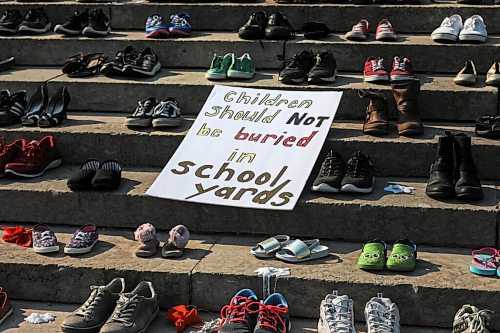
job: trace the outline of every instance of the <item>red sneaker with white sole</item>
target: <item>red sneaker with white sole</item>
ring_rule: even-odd
[[[390,73],[390,78],[391,82],[403,81],[410,80],[414,78],[413,71],[413,67],[411,61],[407,58],[401,58],[397,56],[393,59],[392,69]]]
[[[13,310],[11,303],[6,292],[4,292],[2,287],[0,287],[0,324],[1,324],[12,314]]]
[[[384,62],[383,58],[379,57],[371,57],[366,60],[364,67],[364,82],[389,82],[389,74],[384,66]]]
[[[28,178],[34,178],[43,175],[48,170],[58,167],[62,164],[61,156],[55,146],[54,138],[51,136],[47,136],[38,141],[31,141],[24,146],[23,151],[13,162],[7,164],[5,168],[5,174],[13,175]]]
[[[379,23],[376,30],[376,37],[375,35],[376,40],[389,41],[393,41],[397,40],[397,36],[393,27],[389,20],[385,19],[384,19],[379,22]]]
[[[368,36],[369,32],[369,22],[365,19],[361,20],[357,24],[352,27],[352,30],[346,33],[346,39],[351,40],[363,41],[364,39],[365,41]]]
[[[1,138],[0,143],[0,178],[4,177],[5,168],[7,164],[13,161],[21,154],[26,143],[24,139],[20,139],[16,140],[9,144],[5,144],[5,140]]]

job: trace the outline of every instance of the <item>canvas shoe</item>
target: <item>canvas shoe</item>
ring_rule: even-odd
[[[70,239],[67,245],[65,246],[64,251],[67,254],[82,254],[90,252],[94,246],[98,241],[98,231],[96,226],[92,224],[86,224],[75,232]]]
[[[382,19],[379,23],[376,30],[376,37],[375,35],[376,40],[389,41],[395,41],[397,40],[397,36],[393,27],[390,21],[386,19]]]
[[[190,15],[186,13],[181,13],[173,15],[170,18],[170,22],[169,31],[171,36],[182,37],[190,36],[191,34],[191,22]]]
[[[460,42],[485,42],[487,39],[487,31],[486,26],[482,17],[478,15],[473,15],[466,20],[464,24],[464,28],[460,31],[459,38]]]
[[[23,153],[23,149],[27,142],[23,139],[18,139],[14,141],[9,144],[5,144],[5,140],[3,138],[0,142],[0,178],[3,178],[5,175],[5,169],[6,165],[15,160],[19,156]]]
[[[7,294],[3,289],[4,288],[0,287],[0,326],[13,312],[13,308]]]
[[[148,38],[155,38],[168,37],[169,33],[167,25],[165,19],[161,16],[157,14],[154,14],[149,16],[146,22],[145,29],[145,37]]]
[[[14,9],[9,9],[4,12],[0,18],[0,34],[14,34],[18,32],[18,29],[22,22],[23,22],[23,18],[21,14],[18,10]]]
[[[255,66],[253,60],[249,54],[245,52],[241,57],[237,58],[232,53],[232,62],[227,72],[227,77],[234,79],[250,79],[254,77],[255,71]]]
[[[496,86],[500,86],[500,61],[495,61],[492,65],[488,71],[486,75],[486,83],[487,85]]]
[[[345,164],[341,156],[337,152],[330,150],[323,161],[318,175],[314,181],[312,187],[312,191],[332,193],[336,193],[340,192],[341,184],[343,178],[345,173]]]
[[[5,168],[5,174],[28,178],[34,178],[42,175],[47,171],[59,167],[62,163],[61,155],[60,154],[55,146],[55,142],[53,136],[46,136],[39,141],[33,140],[25,145],[21,154],[13,161],[7,164]]]
[[[472,333],[476,332],[489,333],[489,323],[491,315],[493,312],[489,310],[479,310],[477,307],[466,304],[459,309],[454,318],[453,325],[452,333]]]
[[[38,224],[33,227],[32,233],[33,243],[33,248],[34,252],[39,253],[50,253],[59,251],[59,244],[55,235],[48,225],[44,224]]]
[[[333,55],[330,51],[319,52],[315,57],[315,64],[308,74],[308,82],[311,83],[316,84],[331,83],[335,82],[337,73],[337,65],[336,60]]]
[[[320,317],[318,323],[318,333],[356,333],[354,323],[353,300],[346,295],[339,296],[336,290],[333,293],[326,296],[324,300],[322,300],[320,307]]]
[[[176,127],[180,125],[182,120],[181,117],[181,111],[179,106],[174,97],[169,97],[164,100],[158,103],[154,109],[153,115],[153,119],[152,124],[154,128],[161,128]]]
[[[316,62],[312,51],[303,51],[299,54],[296,54],[291,58],[284,61],[281,65],[279,71],[279,75],[278,80],[286,84],[293,84],[302,83],[307,81],[308,75],[311,70],[314,66]]]
[[[89,21],[88,26],[83,29],[82,34],[87,37],[100,37],[107,36],[111,31],[111,27],[109,18],[103,13],[102,9],[95,9],[90,12],[89,17]]]
[[[222,80],[227,78],[227,72],[233,61],[234,53],[229,53],[221,57],[215,53],[212,62],[209,69],[205,74],[205,78],[212,80]]]
[[[253,333],[288,333],[291,329],[291,325],[288,308],[288,303],[282,294],[278,293],[273,293],[261,304],[259,311],[256,325]]]
[[[362,41],[366,40],[368,36],[369,30],[369,22],[365,19],[361,20],[357,23],[357,24],[353,26],[351,31],[347,32],[345,37],[349,40]]]
[[[431,37],[432,40],[438,42],[454,42],[458,41],[459,35],[463,27],[463,24],[461,16],[457,14],[445,18],[442,22],[440,26],[432,32]]]
[[[152,48],[148,47],[142,52],[136,55],[135,59],[132,58],[125,61],[125,64],[122,71],[125,75],[137,77],[152,77],[156,75],[161,69],[161,64],[157,56]]]
[[[384,298],[380,292],[377,297],[373,297],[366,305],[364,313],[367,329],[367,333],[378,333],[382,331],[389,333],[400,333],[400,319],[399,310],[396,304],[392,302],[389,298]]]
[[[471,85],[475,84],[477,75],[476,69],[473,61],[471,60],[467,60],[464,67],[463,67],[453,80],[455,84],[462,85]]]
[[[52,25],[48,17],[43,8],[39,8],[35,9],[30,9],[26,14],[23,21],[17,30],[21,33],[32,34],[42,34],[47,32],[51,29]]]
[[[138,105],[135,110],[133,114],[127,117],[125,121],[126,126],[131,127],[150,127],[152,124],[154,110],[159,102],[155,97],[150,97],[146,99],[138,102]]]
[[[366,61],[364,67],[364,81],[367,82],[381,82],[379,83],[389,82],[389,74],[384,66],[384,59],[377,57],[369,57]]]
[[[159,309],[158,296],[151,282],[147,281],[142,281],[129,293],[121,293],[116,303],[116,306],[111,316],[101,329],[99,333],[143,333],[147,332],[149,325],[155,320],[159,313]]]
[[[409,58],[404,57],[402,58],[395,56],[393,60],[392,69],[390,73],[390,78],[391,82],[404,81],[409,80],[414,78],[412,64]]]
[[[134,46],[129,45],[122,51],[117,52],[114,59],[104,64],[101,69],[100,72],[108,76],[118,75],[123,73],[123,69],[125,65],[133,61],[139,56],[140,52],[133,47]]]
[[[268,18],[264,12],[258,12],[251,14],[248,20],[239,30],[238,34],[240,38],[248,40],[262,39],[265,38],[265,31],[267,24]]]
[[[374,171],[374,165],[369,156],[357,151],[352,156],[348,161],[346,165],[346,174],[341,183],[341,192],[367,193],[371,193],[373,184],[375,180]]]
[[[15,124],[21,123],[21,120],[24,115],[24,110],[27,104],[27,96],[26,91],[22,90],[11,95],[6,99],[4,100],[0,97],[2,104],[0,104],[0,126],[7,126]],[[7,91],[4,91],[4,95]]]
[[[125,282],[123,278],[115,278],[105,286],[90,286],[91,293],[87,300],[77,309],[65,318],[61,326],[62,331],[68,333],[85,333],[98,332],[112,314],[115,308],[120,293],[125,292]]]
[[[77,36],[82,34],[84,29],[89,23],[89,15],[88,11],[80,12],[76,11],[73,15],[69,17],[65,23],[56,25],[54,28],[55,32],[69,36]]]
[[[231,299],[230,304],[223,307],[221,311],[221,323],[219,327],[219,333],[253,333],[256,326],[257,316],[260,306],[257,297],[253,291],[249,289],[242,289]]]

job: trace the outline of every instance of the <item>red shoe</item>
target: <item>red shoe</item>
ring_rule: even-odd
[[[379,22],[379,23],[376,30],[376,40],[394,41],[397,40],[397,36],[389,20],[385,19],[384,19]]]
[[[389,82],[389,75],[387,71],[384,66],[384,60],[379,57],[371,57],[366,60],[364,67],[364,82]]]
[[[22,154],[12,162],[7,164],[5,168],[5,173],[28,178],[34,178],[43,175],[48,170],[58,167],[63,163],[60,154],[55,147],[54,138],[51,136],[47,136],[38,141],[32,141],[25,145]]]
[[[6,292],[4,292],[2,287],[0,287],[0,325],[12,314],[13,310],[11,303]]]
[[[365,19],[361,20],[357,24],[352,27],[352,30],[346,33],[346,39],[351,40],[366,40],[367,37],[369,32],[369,22]]]
[[[391,82],[403,81],[413,79],[414,77],[413,72],[413,68],[411,62],[408,58],[400,58],[396,56],[393,61],[392,69],[390,73],[390,78]]]
[[[0,178],[4,177],[5,168],[7,164],[15,160],[22,152],[22,150],[26,143],[24,139],[18,139],[7,145],[6,146],[5,141],[3,138],[0,142]]]

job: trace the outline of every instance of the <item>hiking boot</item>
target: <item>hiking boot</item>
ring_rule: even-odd
[[[478,178],[476,167],[472,157],[471,148],[471,138],[464,134],[454,134],[455,166],[455,191],[457,198],[471,200],[481,199],[483,195],[482,187]]]
[[[30,9],[25,16],[23,21],[17,30],[21,33],[32,34],[43,34],[47,32],[51,29],[52,25],[48,17],[43,8],[39,8],[35,9]]]
[[[222,80],[227,78],[227,73],[233,61],[234,53],[229,53],[221,57],[215,53],[211,63],[210,67],[205,74],[205,78],[212,80]]]
[[[253,333],[256,325],[258,310],[259,312],[259,303],[257,297],[253,291],[249,289],[242,289],[231,299],[230,304],[223,307],[221,311],[221,323],[219,327],[219,333]]]
[[[306,82],[308,74],[316,63],[312,51],[304,51],[299,54],[295,54],[292,58],[285,60],[281,65],[279,72],[279,76],[278,80],[286,84],[294,84]]]
[[[374,165],[369,156],[357,151],[352,156],[348,161],[346,165],[346,174],[341,183],[341,192],[366,193],[371,193],[373,184],[375,180],[374,171]]]
[[[318,175],[314,181],[312,187],[312,191],[332,193],[336,193],[340,192],[341,184],[343,178],[345,173],[345,164],[341,156],[337,152],[330,150],[324,160],[322,164]]]
[[[293,29],[286,17],[280,11],[269,16],[268,22],[267,26],[265,30],[265,35],[267,39],[277,40],[290,39],[294,36]]]
[[[365,122],[363,126],[363,133],[371,135],[386,135],[389,130],[388,106],[387,99],[383,93],[379,91],[375,91],[367,90],[369,91],[360,90],[358,94],[360,98],[370,98],[369,104],[366,109],[366,115]]]
[[[18,32],[19,27],[23,21],[23,17],[19,11],[15,9],[9,9],[4,12],[0,18],[0,34],[9,35],[14,34]]]
[[[9,144],[5,144],[5,138],[0,141],[0,178],[5,177],[5,166],[15,160],[19,156],[23,153],[23,148],[26,144],[26,141],[24,139],[20,139],[16,140]]]
[[[426,190],[426,195],[432,198],[441,199],[451,198],[455,195],[454,174],[454,170],[453,165],[454,161],[453,148],[454,141],[452,136],[447,134],[447,135],[440,137],[438,143],[436,159],[430,168],[430,175]]]
[[[279,293],[274,293],[269,296],[260,307],[256,326],[255,327],[254,333],[288,333],[291,329],[291,323],[289,317],[288,304],[283,295]]]
[[[3,99],[2,102],[3,102],[0,106],[0,126],[7,126],[19,123],[24,115],[24,110],[27,104],[27,96],[26,91],[22,90],[11,95],[7,99]],[[3,91],[5,95],[9,91]],[[0,100],[2,97],[6,97],[6,95],[0,97]]]
[[[398,111],[398,116],[397,127],[399,135],[410,136],[419,135],[423,134],[423,127],[420,116],[419,111],[418,99],[420,91],[420,82],[417,78],[404,83],[391,84],[392,91],[395,99]]]
[[[354,323],[353,300],[346,295],[338,296],[337,291],[332,292],[334,293],[326,296],[324,300],[322,300],[320,307],[320,318],[318,322],[318,333],[356,333]]]
[[[390,333],[400,333],[400,319],[399,310],[396,304],[392,302],[389,298],[384,298],[382,294],[378,294],[378,297],[374,297],[366,304],[364,313],[367,327],[367,333],[376,333],[380,332],[382,326],[384,328],[383,332]]]
[[[120,293],[124,292],[125,288],[125,282],[123,278],[114,278],[111,282],[104,286],[90,286],[91,293],[85,303],[68,316],[64,320],[61,326],[62,331],[68,333],[97,333],[106,322],[113,312]]]
[[[83,31],[87,26],[89,22],[89,15],[88,11],[80,12],[76,11],[71,17],[69,17],[65,23],[56,25],[53,30],[58,33],[70,36],[76,36],[81,35]]]
[[[308,82],[314,84],[331,83],[335,82],[336,78],[337,70],[337,65],[336,60],[333,55],[330,51],[325,51],[317,54],[315,58],[315,64],[313,68],[309,71],[308,76]]]
[[[490,317],[493,312],[489,310],[479,310],[477,307],[466,304],[459,309],[454,318],[453,327],[452,333],[472,333],[474,332],[489,333],[489,325]]]
[[[240,38],[248,40],[261,39],[265,38],[265,32],[267,25],[268,18],[264,12],[256,12],[251,15],[248,20],[239,30],[238,34]]]
[[[142,333],[146,332],[151,322],[155,320],[159,312],[158,297],[151,282],[147,281],[141,281],[131,293],[122,293],[116,303],[116,306],[112,315],[100,330],[100,333]]]
[[[5,168],[5,174],[28,178],[34,178],[43,175],[48,170],[59,167],[62,163],[62,160],[60,154],[55,146],[54,138],[51,136],[47,136],[38,141],[33,140],[25,145],[22,153],[13,161],[7,164]]]
[[[250,79],[254,77],[255,71],[255,66],[253,60],[247,52],[238,58],[232,55],[232,62],[227,72],[227,77],[234,79]]]
[[[13,308],[11,304],[7,294],[3,289],[4,288],[0,287],[0,326],[13,312]]]

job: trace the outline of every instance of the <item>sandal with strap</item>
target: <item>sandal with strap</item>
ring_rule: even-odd
[[[254,247],[249,252],[259,258],[271,258],[275,257],[275,254],[290,242],[290,237],[286,235],[277,235],[267,239],[259,243]]]
[[[472,251],[472,260],[470,266],[470,271],[475,274],[483,276],[494,276],[498,274],[497,264],[497,260],[498,252],[495,248],[488,247],[478,250]]]
[[[387,251],[387,247],[386,243],[379,239],[369,240],[363,247],[359,258],[357,263],[359,268],[365,270],[382,270],[385,268]]]
[[[386,265],[388,270],[404,272],[407,271],[411,271],[416,267],[417,248],[414,242],[408,239],[400,239],[395,242],[392,250],[390,256],[388,256]]]
[[[50,100],[45,110],[40,117],[38,124],[39,127],[54,127],[62,124],[63,120],[67,118],[67,108],[71,100],[70,95],[67,89],[63,85]]]
[[[317,239],[302,241],[300,239],[296,239],[284,247],[276,253],[276,258],[286,262],[294,263],[303,262],[316,259],[322,258],[328,256],[330,251],[328,247],[320,244],[320,241]]]
[[[70,77],[85,77],[92,76],[98,74],[101,68],[108,58],[104,53],[96,53],[84,55],[80,53],[80,54],[68,58],[62,68],[62,72]]]
[[[41,115],[44,111],[47,105],[48,101],[48,91],[47,84],[45,83],[40,86],[30,99],[27,105],[25,114],[22,118],[22,124],[25,126],[35,126],[37,125]]]

